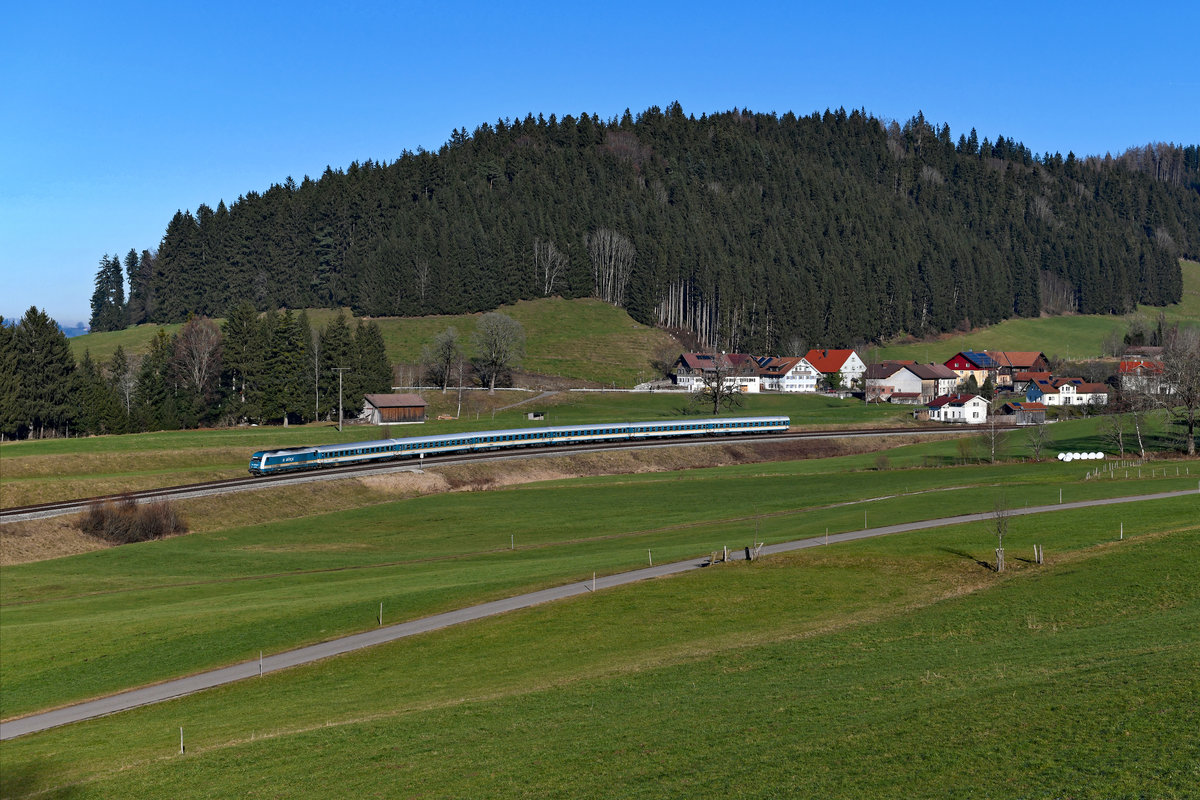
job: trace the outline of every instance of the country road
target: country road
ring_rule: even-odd
[[[218,686],[304,664],[410,636],[586,593],[702,568],[707,565],[707,558],[697,558],[605,576],[477,605],[416,620],[384,627],[265,657],[260,661],[246,662],[0,723],[0,740],[6,740],[67,724],[94,718],[195,693]],[[871,528],[764,546],[760,555],[768,555],[836,543],[958,524],[987,521],[994,515],[991,511]],[[1156,500],[1197,495],[1197,516],[1200,516],[1200,490],[1188,490],[1010,509],[1011,516]],[[744,559],[744,552],[737,550],[729,553],[730,560]]]

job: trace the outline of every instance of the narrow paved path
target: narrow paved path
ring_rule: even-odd
[[[707,558],[696,558],[597,578],[481,604],[412,621],[376,629],[266,657],[260,662],[256,660],[161,683],[25,717],[0,724],[0,740],[5,740],[74,722],[85,720],[167,700],[252,677],[308,663],[402,638],[586,593],[702,568],[707,565]],[[852,531],[765,546],[761,553],[769,555],[834,543],[966,523],[988,521],[995,516],[991,511]],[[1182,490],[1145,495],[1091,500],[1013,509],[1009,513],[1014,516],[1172,498],[1200,494],[1198,490]],[[741,549],[729,552],[730,561],[745,559]]]

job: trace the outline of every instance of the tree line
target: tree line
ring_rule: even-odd
[[[361,410],[364,394],[391,390],[392,371],[381,332],[374,322],[359,321],[353,328],[340,312],[328,325],[314,331],[305,312],[257,312],[248,301],[235,305],[222,326],[207,317],[192,317],[172,336],[160,328],[145,355],[131,354],[118,346],[109,360],[99,363],[87,351],[77,365],[65,336],[46,313],[33,307],[13,326],[0,319],[0,437],[15,438],[134,432],[244,423],[300,423],[337,417],[340,385],[334,368],[343,368],[341,390],[342,406],[353,416]]]
[[[1141,304],[1177,302],[1182,286],[1178,257],[1200,255],[1200,147],[1158,144],[1105,159],[1034,153],[1013,138],[959,134],[917,115],[903,124],[844,109],[803,116],[732,111],[694,117],[675,104],[605,121],[593,114],[507,119],[458,131],[436,153],[419,148],[390,163],[369,161],[244,194],[231,203],[175,213],[157,250],[102,258],[93,305],[94,326],[183,321],[190,314],[217,315],[243,297],[257,308],[347,307],[371,316],[470,313],[540,296],[595,296],[625,308],[640,322],[687,330],[703,344],[770,353],[795,340],[839,346],[907,333],[918,336],[1047,312],[1124,313]]]

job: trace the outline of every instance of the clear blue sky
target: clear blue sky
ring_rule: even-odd
[[[6,4],[0,29],[0,313],[10,319],[35,304],[65,324],[88,320],[93,278],[102,254],[156,248],[174,211],[231,201],[248,191],[362,160],[392,161],[405,149],[441,147],[453,129],[532,113],[596,113],[605,119],[677,100],[693,115],[738,107],[801,114],[842,106],[904,121],[921,109],[932,123],[948,122],[955,137],[975,126],[981,137],[1012,136],[1038,152],[1102,154],[1153,141],[1200,144],[1200,4],[1194,0],[1146,4],[1092,2],[808,3],[501,2],[437,4],[309,2],[109,3],[42,1]]]

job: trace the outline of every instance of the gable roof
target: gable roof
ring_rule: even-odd
[[[983,400],[982,396],[974,394],[952,394],[940,396],[929,402],[926,407],[933,409],[948,406],[962,406],[975,399]]]
[[[1001,366],[1027,370],[1032,368],[1040,358],[1045,361],[1044,354],[1039,351],[995,351],[988,354]]]
[[[759,374],[765,377],[781,377],[789,373],[799,365],[806,363],[804,357],[788,357],[784,358],[768,357],[757,359],[759,365]]]
[[[943,363],[948,366],[948,365],[956,359],[961,357],[974,366],[975,369],[987,370],[999,368],[999,364],[989,355],[985,352],[975,351],[961,351]]]
[[[1016,411],[1037,412],[1044,412],[1048,410],[1046,405],[1040,402],[1028,401],[1011,401],[1004,404],[1004,408]]]
[[[410,393],[402,394],[366,394],[364,399],[377,409],[417,406],[426,407],[426,403],[420,396]]]
[[[852,349],[811,349],[804,357],[812,366],[822,373],[829,374],[841,371],[847,360],[856,352]]]
[[[942,364],[913,364],[908,366],[908,369],[923,380],[941,380],[952,379],[957,380],[958,376],[954,371]]]
[[[871,380],[879,380],[888,378],[903,369],[912,369],[906,365],[894,362],[884,362],[882,363],[868,365],[866,371],[866,377]]]
[[[1154,374],[1162,374],[1164,367],[1162,362],[1150,360],[1122,360],[1119,366],[1119,374],[1147,375]]]

